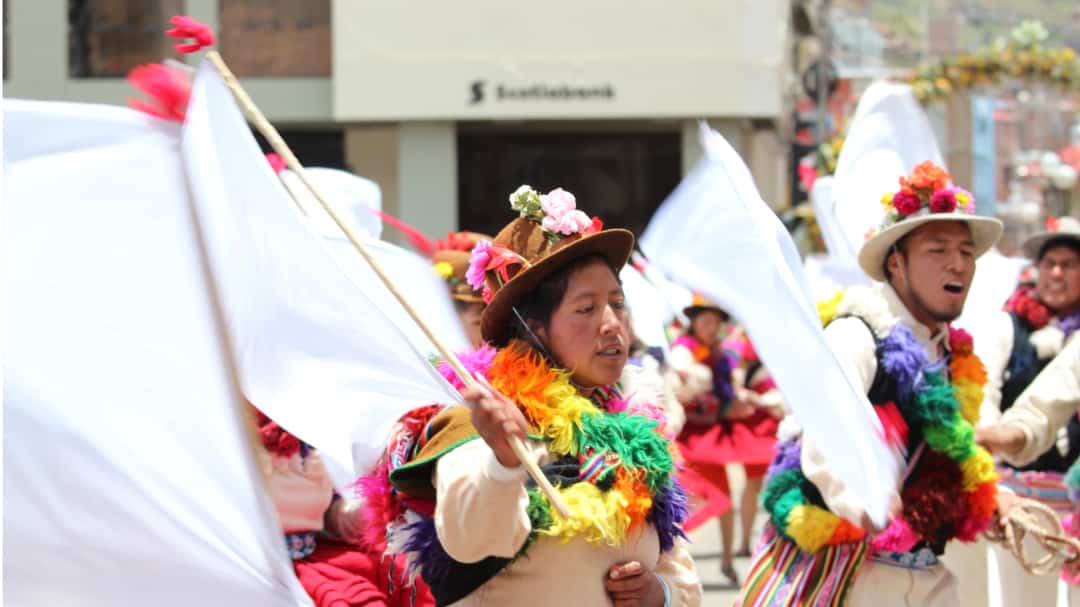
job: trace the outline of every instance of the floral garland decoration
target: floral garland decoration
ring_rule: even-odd
[[[987,372],[974,352],[971,336],[963,330],[949,328],[951,355],[948,366],[930,362],[908,327],[895,323],[880,344],[881,370],[893,378],[899,388],[896,403],[875,403],[875,408],[887,429],[888,440],[905,441],[910,427],[921,431],[926,447],[902,490],[902,513],[870,544],[875,551],[911,551],[919,542],[940,543],[954,537],[970,543],[991,523],[996,504],[996,473],[991,455],[973,442]],[[809,553],[827,546],[864,539],[865,531],[814,503],[804,489],[808,483],[800,468],[801,444],[797,438],[778,445],[778,454],[768,472],[763,502],[777,531]]]
[[[1072,48],[1064,47],[1054,49],[1043,46],[1048,37],[1047,29],[1038,21],[1023,21],[1012,33],[1009,39],[1001,39],[989,48],[976,52],[921,65],[910,72],[906,78],[918,100],[924,104],[948,98],[956,91],[993,84],[1005,78],[1022,78],[1044,81],[1067,90],[1080,90],[1080,60]]]
[[[1080,311],[1058,319],[1052,310],[1038,299],[1035,284],[1029,283],[1020,283],[1005,305],[1005,310],[1020,316],[1033,330],[1028,339],[1035,348],[1037,357],[1043,360],[1052,358],[1062,351],[1067,338],[1080,327]]]
[[[631,404],[609,392],[602,409],[579,393],[569,380],[569,373],[549,365],[523,342],[515,341],[498,352],[487,346],[460,359],[469,371],[483,374],[492,386],[518,404],[535,433],[548,440],[548,451],[559,462],[572,461],[578,478],[557,488],[571,511],[569,519],[557,514],[537,488],[528,489],[532,532],[519,557],[537,537],[551,537],[565,542],[577,536],[594,545],[622,546],[630,534],[650,523],[655,527],[662,551],[671,551],[687,516],[687,497],[675,477],[675,446],[666,436],[666,420],[659,408],[645,404]],[[433,520],[434,504],[415,504],[390,509],[397,517],[388,536],[389,551],[407,553],[413,575],[422,569],[427,579],[450,573],[450,559],[437,539]],[[366,481],[367,492],[385,496],[385,469],[376,482]],[[458,376],[443,362],[439,371],[458,388],[464,387]],[[372,512],[375,522],[386,518]]]

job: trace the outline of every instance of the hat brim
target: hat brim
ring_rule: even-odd
[[[535,264],[522,270],[496,292],[484,311],[481,320],[481,333],[484,340],[502,344],[507,337],[507,328],[514,306],[548,276],[576,259],[595,254],[601,255],[618,271],[626,264],[633,249],[634,235],[628,230],[615,228],[588,235],[556,251]]]
[[[728,320],[730,316],[724,309],[711,305],[692,305],[683,309],[683,313],[687,318],[691,319],[701,312],[708,311],[713,311],[720,315],[724,320]]]
[[[1055,240],[1072,240],[1080,243],[1080,233],[1070,232],[1053,232],[1046,231],[1035,234],[1024,241],[1021,248],[1026,257],[1032,260],[1036,259],[1043,248],[1048,242]]]
[[[975,257],[979,257],[992,248],[1001,236],[1003,229],[1001,221],[995,218],[954,213],[935,213],[923,216],[907,218],[883,230],[864,243],[858,255],[859,265],[865,273],[876,281],[886,282],[883,265],[885,259],[893,245],[902,238],[917,228],[932,222],[951,221],[959,221],[969,224],[975,246]]]
[[[451,299],[457,301],[465,303],[484,303],[482,297],[477,295],[469,295],[454,293],[452,292],[450,295]]]

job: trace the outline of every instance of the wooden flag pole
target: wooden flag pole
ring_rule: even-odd
[[[221,76],[245,115],[259,133],[263,135],[273,150],[285,160],[286,164],[309,190],[384,284],[408,313],[465,385],[487,391],[467,370],[456,355],[438,338],[400,291],[363,244],[359,236],[328,202],[309,179],[303,167],[275,128],[258,108],[217,52],[211,50],[206,53],[206,58]],[[571,515],[565,503],[529,454],[522,440],[512,435],[508,442],[539,488],[543,491],[549,502],[565,519]]]

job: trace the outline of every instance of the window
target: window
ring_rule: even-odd
[[[329,0],[219,0],[220,32],[220,49],[233,71],[240,77],[329,77],[331,73],[331,29]]]
[[[76,78],[123,77],[135,66],[143,63],[156,62],[174,55],[173,40],[163,35],[170,26],[168,21],[173,15],[184,14],[184,0],[68,0],[69,48],[69,75]]]

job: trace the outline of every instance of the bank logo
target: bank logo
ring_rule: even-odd
[[[471,83],[469,88],[471,97],[468,102],[469,105],[475,105],[481,103],[484,99],[484,88],[485,80],[476,80]]]
[[[489,89],[487,80],[479,79],[469,83],[467,105],[474,106],[485,102],[490,91],[493,102],[548,101],[613,101],[615,97],[615,89],[611,84],[581,85],[553,84],[535,84],[526,86],[497,83]]]

